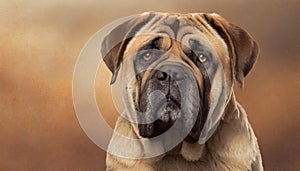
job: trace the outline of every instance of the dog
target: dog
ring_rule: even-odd
[[[111,139],[106,159],[107,170],[208,170],[223,171],[227,170],[254,171],[263,171],[262,159],[256,137],[249,123],[245,112],[241,105],[237,102],[232,88],[236,82],[241,87],[243,87],[245,78],[256,63],[259,51],[258,44],[245,30],[229,22],[218,14],[212,13],[191,13],[187,14],[146,12],[123,22],[110,31],[105,37],[101,45],[101,54],[106,65],[112,73],[111,85],[117,82],[121,85],[123,99],[127,110],[118,118],[115,128],[115,132]],[[119,137],[120,136],[130,138],[129,142]]]

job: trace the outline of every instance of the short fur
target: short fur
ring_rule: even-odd
[[[236,80],[242,88],[245,76],[246,77],[254,65],[258,54],[258,48],[257,44],[247,32],[240,28],[232,24],[217,14],[166,14],[163,15],[173,15],[190,18],[197,27],[204,27],[210,30],[209,35],[214,43],[217,52],[225,56],[229,56],[230,62],[225,59],[221,59],[228,68],[224,70],[227,77],[227,83],[229,92],[226,108],[221,121],[217,129],[209,140],[204,144],[190,144],[186,142],[181,143],[171,151],[166,154],[156,157],[148,159],[127,159],[112,155],[108,152],[106,160],[107,170],[150,170],[203,170],[230,171],[234,170],[249,171],[259,171],[263,170],[262,160],[256,137],[248,121],[246,113],[240,104],[236,101],[233,89],[233,81]],[[151,20],[151,17],[158,13],[146,13],[148,14],[128,23],[132,26],[129,32],[120,35],[117,29],[107,36],[102,47],[102,51],[105,55],[109,49],[109,44],[112,34],[117,34],[122,37],[124,41],[112,49],[104,60],[113,74],[112,84],[114,82],[125,53],[126,46],[131,46],[129,39],[145,24]],[[141,138],[138,134],[137,128],[120,116],[115,126],[115,131],[122,135],[136,139]],[[138,154],[142,154],[144,149],[140,146],[131,146],[131,144],[125,144],[112,138],[110,147],[120,150],[131,150]]]

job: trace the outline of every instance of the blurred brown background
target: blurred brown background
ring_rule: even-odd
[[[300,80],[300,0],[267,0],[263,1],[217,0],[162,0],[142,1],[134,0],[113,0],[109,1],[99,0],[74,1],[70,0],[64,1],[41,1],[1,0],[0,5],[0,170],[6,171],[25,170],[104,170],[104,163],[105,153],[92,142],[88,138],[79,126],[72,104],[72,76],[75,63],[80,51],[89,38],[103,26],[118,18],[146,11],[189,12],[215,12],[219,13],[231,21],[244,28],[259,42],[261,51],[257,65],[246,80],[244,90],[236,88],[238,99],[245,108],[258,138],[266,170],[275,171],[300,169],[300,102],[299,98]],[[108,121],[113,125],[115,116],[111,101],[107,100],[110,95],[110,91],[99,91],[97,95],[100,106]],[[110,76],[107,71],[101,74],[107,79],[97,84],[97,90],[107,90]]]

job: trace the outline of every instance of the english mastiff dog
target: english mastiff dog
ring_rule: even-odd
[[[120,116],[117,121],[114,133],[109,144],[106,160],[107,170],[136,170],[141,171],[164,170],[172,170],[243,171],[259,171],[263,169],[261,156],[256,137],[249,123],[245,112],[241,105],[237,102],[233,90],[234,82],[243,87],[245,77],[249,74],[255,63],[258,55],[259,49],[257,44],[245,30],[229,22],[218,14],[210,13],[193,13],[185,14],[148,12],[127,19],[118,24],[106,35],[101,44],[101,53],[105,63],[112,73],[111,84],[118,84],[126,110]]]

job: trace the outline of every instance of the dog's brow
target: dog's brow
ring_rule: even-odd
[[[138,51],[152,49],[160,49],[162,45],[162,37],[156,37],[156,38],[148,40],[143,43],[144,45],[141,47],[140,47]]]
[[[199,41],[194,39],[191,39],[187,42],[189,42],[189,47],[190,45],[191,50],[193,50],[201,48],[202,49],[204,47]]]

